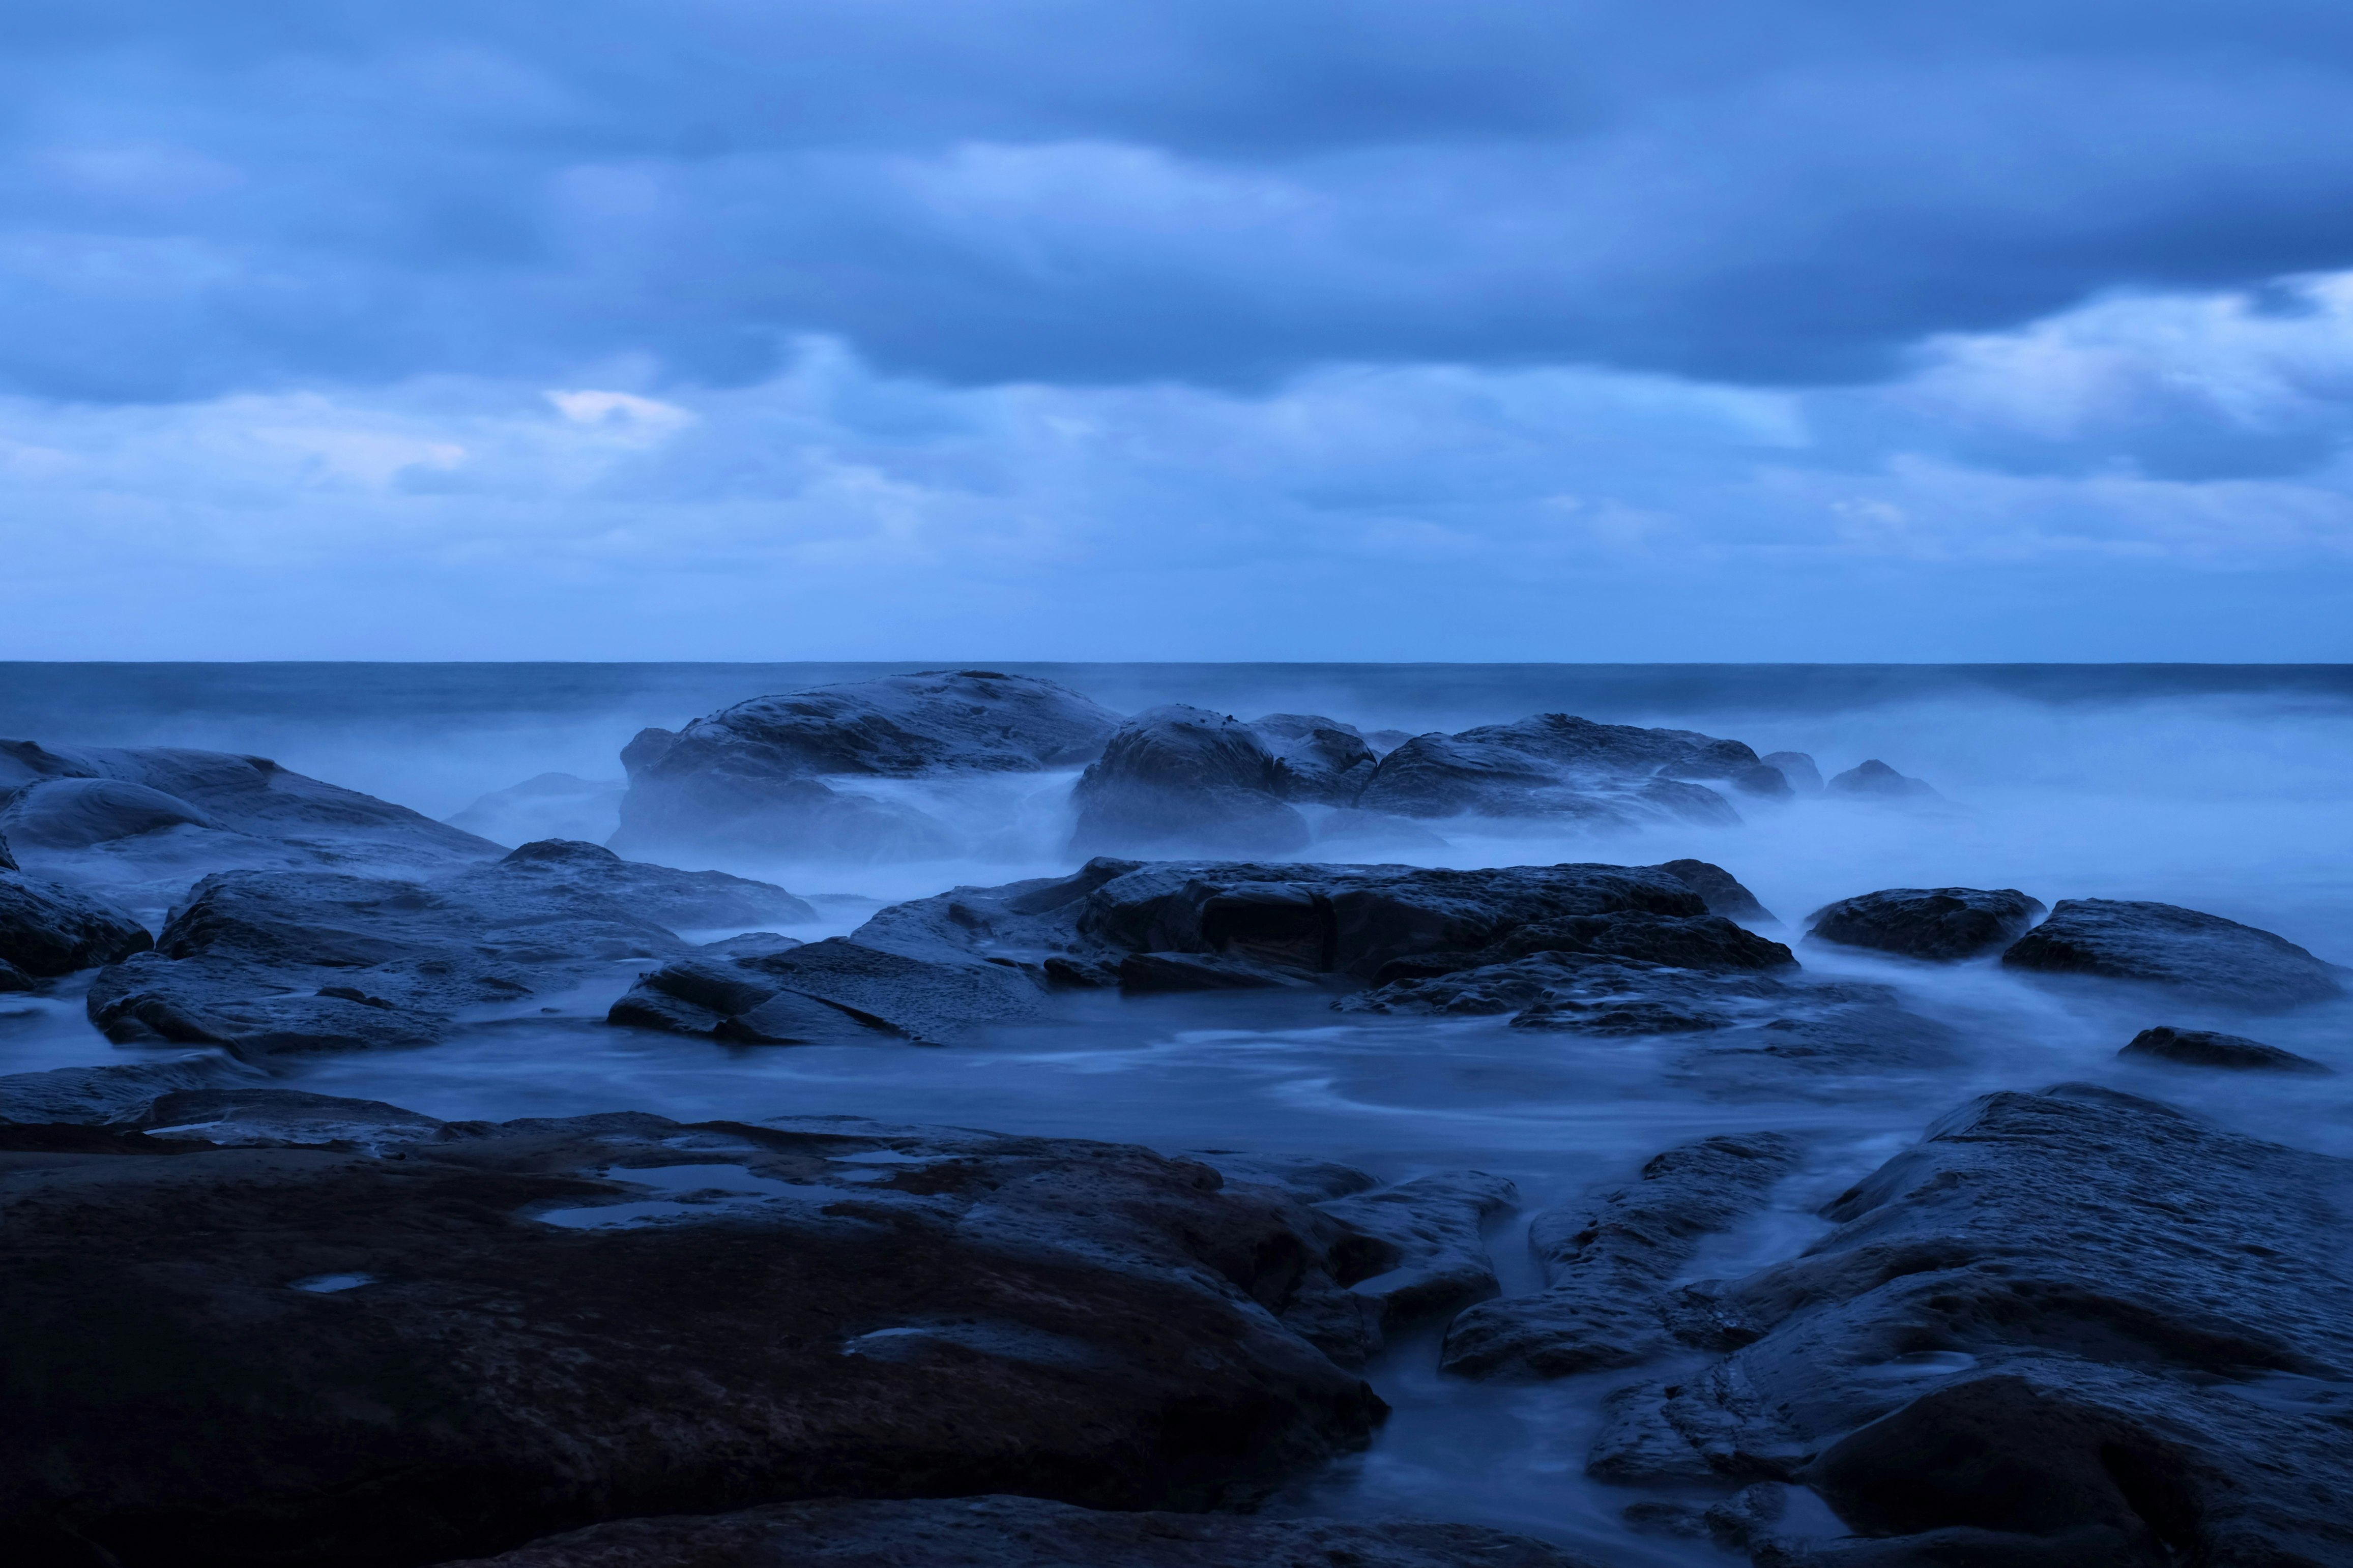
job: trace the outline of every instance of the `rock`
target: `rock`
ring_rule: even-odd
[[[0,1122],[17,1123],[102,1125],[135,1122],[159,1096],[259,1078],[254,1071],[217,1053],[189,1054],[174,1059],[58,1068],[0,1077]]]
[[[153,945],[149,931],[121,908],[95,894],[13,872],[0,871],[0,960],[32,979],[53,977],[121,960]]]
[[[257,1563],[435,1563],[609,1519],[874,1494],[1025,1492],[1116,1510],[1244,1505],[1365,1439],[1383,1407],[1366,1386],[1284,1325],[1296,1300],[1336,1289],[1333,1251],[1366,1243],[1291,1195],[1134,1147],[817,1118],[763,1124],[679,1122],[631,1113],[466,1127],[371,1153],[327,1147],[213,1146],[147,1138],[191,1152],[127,1160],[82,1129],[83,1151],[0,1157],[0,1240],[12,1267],[0,1320],[16,1373],[0,1390],[0,1528],[27,1562],[111,1561],[127,1568],[223,1568]],[[360,1126],[385,1110],[343,1106]],[[60,1489],[57,1475],[105,1478]]]
[[[615,834],[619,823],[620,805],[628,786],[622,781],[591,781],[565,773],[543,773],[515,785],[484,795],[446,821],[448,825],[498,844],[520,845],[546,838],[602,842]]]
[[[1813,758],[1807,753],[1783,751],[1767,753],[1761,758],[1762,764],[1779,771],[1794,795],[1801,796],[1814,796],[1823,793],[1825,787],[1823,778]]]
[[[1293,802],[1311,802],[1345,808],[1352,805],[1377,767],[1377,756],[1355,728],[1321,716],[1278,713],[1262,717],[1250,725],[1278,761],[1282,775],[1280,795]]]
[[[1474,816],[1566,818],[1613,828],[1664,820],[1736,825],[1739,816],[1720,795],[1689,780],[1746,778],[1753,787],[1767,787],[1751,773],[1760,765],[1749,747],[1689,731],[1608,725],[1561,714],[1546,714],[1507,724],[1414,738],[1380,757],[1377,770],[1354,804],[1364,809],[1410,817]]]
[[[1219,955],[1179,952],[1130,953],[1119,962],[1115,972],[1118,986],[1129,994],[1187,992],[1306,986],[1314,984],[1315,976],[1308,971]]]
[[[5,835],[0,835],[0,870],[16,870],[20,868],[13,857]]]
[[[2153,1101],[2080,1084],[2036,1093],[1996,1092],[1965,1105],[1822,1212],[1839,1227],[1799,1257],[1705,1292],[1752,1341],[1707,1367],[1616,1394],[1588,1464],[1603,1479],[1648,1484],[1802,1480],[1861,1535],[1888,1538],[1882,1545],[1759,1552],[1760,1563],[2325,1563],[2353,1557],[2353,1428],[2346,1420],[2353,1324],[2343,1309],[2353,1224],[2342,1204],[2353,1163],[2224,1131]]]
[[[2003,964],[2041,973],[2093,975],[2166,985],[2190,995],[2259,1010],[2272,1010],[2342,995],[2344,971],[2277,935],[2210,914],[2162,903],[2104,900],[2062,900],[2045,921],[2003,952]]]
[[[2158,1026],[2143,1030],[2117,1053],[2120,1057],[2185,1066],[2332,1077],[2336,1070],[2303,1056],[2244,1037],[2216,1032]]]
[[[749,1044],[844,1044],[897,1038],[922,1044],[950,1044],[989,1024],[1025,1020],[1042,1012],[1040,981],[1015,967],[964,957],[918,957],[839,937],[775,951],[698,952],[648,974],[614,1005],[607,1018],[611,1024],[712,1037]]]
[[[942,1568],[1593,1568],[1587,1559],[1546,1542],[1479,1526],[1420,1521],[1351,1521],[1088,1510],[1028,1497],[993,1496],[932,1500],[828,1500],[772,1506],[717,1516],[633,1520],[604,1524],[449,1568],[882,1568],[886,1564]]]
[[[145,1138],[218,1148],[309,1148],[363,1151],[373,1153],[474,1134],[484,1123],[452,1124],[379,1101],[334,1097],[248,1083],[231,1088],[204,1087],[165,1092],[150,1100],[133,1123]]]
[[[34,977],[5,960],[0,958],[0,994],[28,993],[38,989],[41,983]]]
[[[1686,858],[1648,868],[1676,878],[1702,897],[1707,911],[1734,921],[1775,922],[1775,918],[1745,886],[1720,866]]]
[[[442,886],[317,872],[226,872],[206,878],[161,934],[154,952],[108,967],[93,982],[87,1002],[91,1020],[118,1042],[220,1045],[250,1061],[280,1055],[417,1047],[445,1037],[461,1010],[576,985],[618,960],[666,957],[687,947],[675,934],[610,897],[534,873],[528,863],[496,866]]]
[[[1639,1364],[1680,1341],[1719,1351],[1743,1342],[1741,1325],[1716,1313],[1705,1293],[1672,1289],[1704,1237],[1731,1229],[1763,1208],[1772,1190],[1798,1163],[1799,1145],[1784,1134],[1757,1133],[1707,1138],[1667,1151],[1643,1165],[1638,1182],[1536,1216],[1529,1238],[1548,1288],[1536,1295],[1485,1302],[1464,1312],[1449,1327],[1441,1352],[1441,1368],[1461,1374],[1551,1377]]]
[[[612,847],[631,853],[709,849],[854,859],[915,858],[957,853],[961,837],[915,807],[827,784],[825,779],[910,778],[964,773],[1029,773],[1075,765],[1096,754],[1121,722],[1112,711],[1050,680],[972,670],[896,676],[757,699],[696,721],[681,731],[645,731],[622,752],[630,781]]]
[[[45,747],[25,741],[0,741],[0,830],[9,833],[20,855],[32,850],[44,868],[101,884],[214,868],[327,866],[438,870],[497,856],[500,847],[408,809],[284,769],[266,758],[176,748]]]
[[[1893,800],[1940,798],[1937,791],[1922,780],[1906,777],[1875,758],[1831,778],[1824,788],[1828,794]]]
[[[494,866],[473,871],[448,884],[453,890],[491,887],[505,898],[516,886],[600,894],[672,931],[753,926],[763,922],[791,924],[814,922],[820,917],[812,906],[779,887],[716,871],[691,872],[625,859],[598,845],[566,840],[544,840],[522,845]]]
[[[1496,1294],[1498,1281],[1481,1231],[1485,1219],[1515,1206],[1518,1194],[1513,1183],[1478,1171],[1428,1175],[1382,1191],[1341,1196],[1316,1205],[1357,1234],[1389,1248],[1381,1271],[1354,1285],[1355,1294],[1378,1299],[1381,1328],[1386,1333],[1419,1318],[1453,1310]]]
[[[1130,718],[1111,738],[1101,759],[1088,767],[1072,792],[1078,822],[1071,846],[1077,853],[1204,850],[1282,855],[1305,847],[1310,836],[1305,819],[1283,800],[1287,773],[1254,728],[1205,710],[1171,704]]]
[[[1815,911],[1808,920],[1812,940],[1926,960],[1951,961],[1978,956],[2017,941],[2046,906],[2017,889],[1890,889],[1842,900]]]

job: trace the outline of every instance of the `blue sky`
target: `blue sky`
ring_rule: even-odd
[[[177,5],[0,8],[0,658],[2346,658],[2353,656],[2353,11],[2332,2],[1485,1],[621,0]]]

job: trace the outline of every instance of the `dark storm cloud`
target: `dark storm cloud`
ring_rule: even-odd
[[[1115,5],[1057,0],[771,0],[153,5],[121,1],[0,16],[0,377],[19,392],[105,402],[433,373],[539,376],[600,357],[643,355],[664,375],[728,386],[772,374],[797,333],[838,334],[884,369],[957,382],[1180,380],[1248,386],[1325,361],[1574,362],[1769,384],[1883,376],[1922,336],[2010,326],[2111,289],[2226,288],[2353,262],[2353,10],[2325,4],[1872,3],[1209,0]]]

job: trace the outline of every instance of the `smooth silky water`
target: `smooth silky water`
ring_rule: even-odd
[[[1996,692],[1966,681],[1761,681],[1753,669],[1682,671],[1647,684],[1553,668],[1397,674],[1241,667],[1110,672],[1041,670],[1123,708],[1191,695],[1238,713],[1318,710],[1366,728],[1445,729],[1560,709],[1613,721],[1666,723],[1815,755],[1826,774],[1873,756],[1936,784],[1948,804],[1915,810],[1831,800],[1740,804],[1745,826],[1598,837],[1438,826],[1449,847],[1394,858],[1453,866],[1704,858],[1732,869],[1787,923],[1764,931],[1791,943],[1810,971],[1885,982],[1964,1040],[1951,1066],[1894,1074],[1791,1076],[1778,1088],[1717,1098],[1675,1074],[1691,1038],[1586,1039],[1507,1029],[1504,1018],[1401,1019],[1333,1012],[1327,993],[1258,993],[1138,999],[1076,994],[1063,1016],[952,1047],[743,1047],[606,1027],[603,1011],[649,964],[633,960],[573,992],[482,1013],[454,1041],[420,1052],[321,1059],[290,1081],[319,1092],[382,1100],[449,1120],[646,1110],[688,1121],[831,1114],[1143,1143],[1160,1150],[1293,1152],[1345,1160],[1389,1181],[1467,1166],[1511,1177],[1524,1201],[1489,1237],[1507,1293],[1538,1286],[1525,1238],[1533,1213],[1632,1173],[1659,1149],[1707,1133],[1772,1128],[1808,1135],[1808,1162],[1755,1223],[1708,1244],[1689,1277],[1731,1277],[1799,1251],[1829,1229],[1815,1211],[1972,1093],[2083,1079],[2168,1100],[2240,1131],[2353,1156],[2353,1003],[2259,1019],[2106,985],[2026,981],[1989,961],[1933,967],[1803,944],[1801,917],[1833,898],[1888,886],[2015,886],[2039,898],[2136,897],[2188,904],[2274,931],[2339,963],[2353,958],[2353,705],[2310,672],[2221,691],[2100,673]],[[101,723],[35,731],[0,701],[1,731],[42,740],[229,745],[442,815],[533,773],[611,755],[640,722],[679,723],[721,702],[812,679],[709,666],[701,675],[539,693],[528,670],[456,715],[425,752],[401,704],[427,701],[375,667],[363,700],[340,703],[334,679],[146,711],[130,689]],[[1395,1411],[1370,1448],[1271,1500],[1277,1511],[1434,1516],[1502,1524],[1641,1564],[1725,1562],[1708,1544],[1628,1535],[1618,1518],[1628,1501],[1669,1495],[1594,1484],[1581,1468],[1607,1392],[1669,1367],[1515,1385],[1440,1375],[1436,1323],[1393,1342],[1366,1373]],[[1065,870],[1062,776],[896,785],[972,831],[976,854],[959,862],[857,868],[717,862],[804,891],[892,900]],[[2126,1065],[2116,1048],[2154,1023],[2229,1028],[2330,1063],[2347,1077],[2274,1079]],[[0,1071],[121,1060],[67,995],[0,1010]],[[803,938],[848,931],[871,905],[835,902]]]

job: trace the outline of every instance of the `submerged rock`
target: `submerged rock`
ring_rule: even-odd
[[[2157,902],[2098,900],[2062,900],[2044,921],[2010,946],[2001,957],[2007,966],[2044,973],[2090,975],[2166,985],[2200,997],[2266,1011],[2342,995],[2344,970],[2275,934],[2203,912]]]
[[[1827,794],[1889,800],[1922,800],[1941,798],[1937,791],[1922,780],[1906,777],[1880,760],[1872,759],[1831,778],[1824,787]]]
[[[2016,889],[1891,889],[1852,897],[1826,906],[1809,917],[1810,933],[1813,940],[1926,960],[1952,961],[1978,956],[2015,942],[2046,906]]]
[[[1286,771],[1256,728],[1198,708],[1172,705],[1150,710],[1125,721],[1078,782],[1071,797],[1078,816],[1072,847],[1081,853],[1205,850],[1279,855],[1305,847],[1310,836],[1306,820],[1284,800]]]
[[[118,961],[153,946],[152,935],[129,912],[96,894],[10,871],[0,871],[0,960],[31,980],[48,978]]]
[[[1704,1289],[1712,1308],[1753,1340],[1708,1367],[1615,1394],[1588,1468],[1603,1479],[1645,1484],[1802,1480],[1872,1543],[1758,1548],[1768,1563],[2326,1563],[2353,1555],[2353,1430],[2345,1422],[2344,1369],[2353,1364],[2353,1322],[2342,1310],[2353,1226],[2337,1197],[2353,1179],[2353,1163],[2212,1129],[2162,1104],[2087,1086],[2063,1085],[2040,1094],[2000,1092],[1969,1102],[1822,1212],[1840,1227],[1798,1258]]]
[[[1132,1147],[824,1118],[686,1125],[643,1114],[449,1125],[367,1102],[267,1094],[177,1106],[256,1133],[215,1148],[187,1130],[143,1141],[181,1150],[174,1159],[132,1159],[121,1136],[71,1129],[78,1149],[0,1161],[0,1240],[15,1265],[1,1314],[12,1346],[39,1346],[39,1376],[0,1388],[0,1528],[29,1562],[110,1560],[127,1568],[226,1568],[259,1562],[410,1564],[467,1556],[604,1519],[870,1495],[1022,1492],[1109,1510],[1242,1505],[1367,1436],[1381,1403],[1288,1323],[1331,1329],[1364,1273],[1402,1249],[1270,1181],[1225,1181],[1210,1167]],[[57,1473],[105,1477],[104,1486],[56,1487]]]
[[[2303,1056],[2244,1037],[2216,1032],[2158,1026],[2144,1030],[2118,1052],[2119,1057],[2196,1067],[2333,1077],[2334,1069]]]
[[[543,773],[508,788],[486,794],[445,821],[450,826],[499,844],[521,845],[547,838],[602,842],[616,831],[627,784],[621,781],[590,781],[567,773]]]
[[[752,700],[695,721],[681,731],[643,731],[621,754],[630,780],[613,847],[633,853],[723,848],[770,855],[860,859],[919,858],[956,852],[961,841],[948,827],[910,805],[857,793],[826,780],[902,779],[963,773],[1024,773],[1075,765],[1098,753],[1121,721],[1116,714],[1053,682],[985,670],[896,676]]]
[[[1090,1510],[1027,1496],[911,1500],[828,1500],[778,1505],[715,1516],[632,1520],[600,1525],[450,1568],[874,1568],[901,1563],[924,1568],[1593,1568],[1587,1559],[1543,1542],[1480,1526],[1422,1521],[1353,1521]]]
[[[1762,1208],[1774,1186],[1795,1169],[1799,1150],[1795,1140],[1772,1132],[1707,1138],[1664,1152],[1643,1165],[1637,1182],[1536,1216],[1528,1237],[1548,1287],[1538,1294],[1485,1302],[1461,1314],[1448,1329],[1441,1352],[1441,1368],[1461,1374],[1551,1377],[1637,1364],[1679,1342],[1717,1351],[1743,1342],[1743,1325],[1718,1312],[1705,1292],[1672,1288],[1704,1237],[1731,1228]]]

